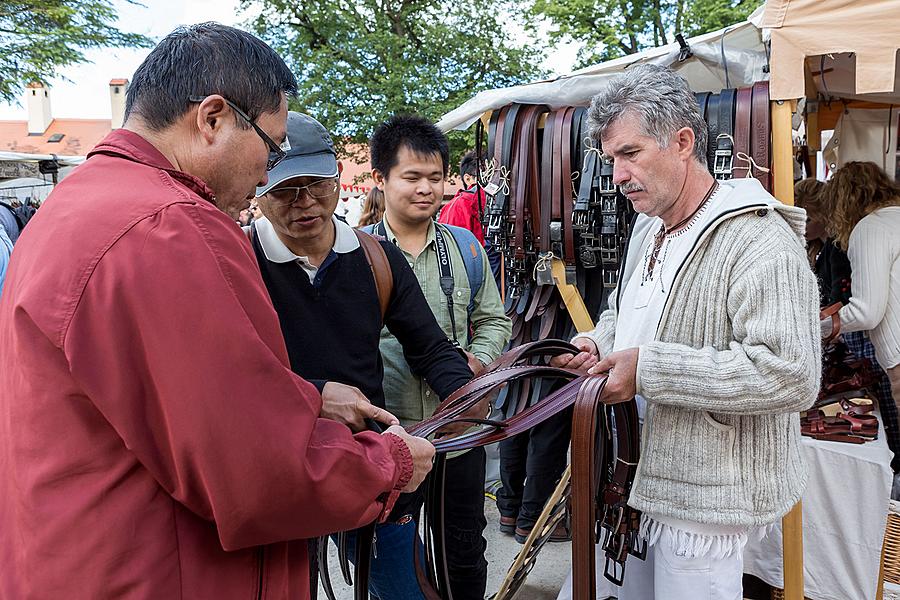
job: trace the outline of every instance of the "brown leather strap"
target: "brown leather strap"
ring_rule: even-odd
[[[380,243],[375,237],[359,230],[354,229],[374,278],[383,323],[389,305],[393,289],[393,278],[392,269],[385,252]]]
[[[741,153],[746,156],[750,156],[751,110],[752,92],[752,88],[746,87],[737,89],[736,99],[735,120],[734,136],[735,144],[734,152],[736,157]],[[733,170],[733,177],[740,178],[748,176],[750,169],[750,164],[743,160],[735,160]]]
[[[596,590],[595,538],[597,514],[595,501],[598,485],[597,465],[603,462],[603,457],[597,457],[597,431],[600,426],[605,427],[603,406],[599,400],[606,379],[590,378],[581,383],[573,413],[571,462],[572,470],[572,538],[573,597],[582,600],[595,598]]]
[[[842,303],[838,302],[825,307],[820,312],[820,320],[821,320],[831,317],[832,321],[832,329],[829,335],[823,339],[823,344],[827,344],[832,342],[840,335],[841,321],[839,312],[843,305]]]
[[[750,142],[753,159],[757,166],[770,170],[770,121],[769,86],[768,82],[758,82],[753,85],[752,90],[751,130]],[[758,178],[765,189],[772,193],[770,172],[760,171],[752,174]]]

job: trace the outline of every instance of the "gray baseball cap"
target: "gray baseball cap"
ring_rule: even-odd
[[[289,110],[287,120],[287,137],[282,147],[286,152],[286,156],[268,175],[268,182],[265,186],[256,188],[256,195],[261,196],[284,181],[298,177],[338,177],[338,169],[336,155],[332,140],[328,132],[321,123],[308,115]]]

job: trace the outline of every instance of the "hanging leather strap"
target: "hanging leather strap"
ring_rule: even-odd
[[[715,149],[712,166],[714,178],[721,180],[731,179],[733,170],[734,145],[735,106],[736,89],[724,89],[720,92],[718,106],[718,127],[719,131],[715,140],[711,140]]]
[[[753,85],[752,90],[751,129],[750,143],[753,160],[757,165],[766,169],[770,169],[770,123],[769,86],[768,82],[758,82]],[[770,173],[762,171],[753,172],[753,176],[757,177],[767,191],[772,192]]]
[[[717,94],[711,94],[708,99],[706,111],[706,119],[708,127],[707,154],[707,162],[708,168],[712,173],[714,165],[716,142],[719,132],[719,108],[718,110],[720,96]]]
[[[752,88],[746,87],[737,90],[735,103],[734,152],[735,157],[740,153],[746,156],[750,156],[750,131]],[[739,160],[733,163],[732,175],[736,178],[746,177],[749,173],[750,164],[743,160]]]

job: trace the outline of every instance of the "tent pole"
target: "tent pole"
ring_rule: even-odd
[[[794,205],[792,146],[792,113],[796,107],[796,101],[772,101],[771,106],[772,132],[772,158],[774,189],[774,194],[783,204]],[[802,510],[802,505],[799,500],[788,514],[783,517],[782,527],[783,535],[783,565],[785,600],[804,600],[803,573]]]

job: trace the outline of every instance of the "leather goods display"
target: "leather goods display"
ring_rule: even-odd
[[[868,359],[856,357],[839,338],[841,321],[839,315],[842,303],[836,303],[822,309],[820,319],[832,318],[832,327],[830,333],[823,341],[822,381],[819,395],[812,408],[801,416],[801,435],[821,440],[860,444],[877,438],[878,420],[872,413],[875,404],[858,402],[851,400],[870,396],[870,391],[877,383],[877,377]],[[840,406],[840,412],[831,415],[828,407]]]
[[[613,182],[613,164],[589,133],[587,108],[512,104],[493,111],[487,123],[476,128],[476,154],[485,158],[479,162],[478,183],[487,193],[482,223],[487,240],[503,254],[502,297],[513,327],[509,350],[481,374],[442,403],[432,417],[408,429],[412,434],[430,436],[448,424],[463,421],[476,426],[463,435],[434,441],[439,454],[425,488],[425,564],[417,566],[424,596],[430,600],[451,598],[443,545],[442,498],[445,453],[493,443],[525,431],[562,410],[574,407],[570,481],[559,485],[546,516],[533,528],[528,552],[518,557],[496,600],[511,598],[523,583],[546,537],[561,519],[567,500],[572,508],[574,598],[594,599],[596,541],[605,555],[605,576],[616,583],[622,580],[626,555],[643,556],[646,551],[637,535],[640,514],[627,507],[627,498],[638,461],[639,424],[633,402],[607,407],[598,402],[606,378],[546,366],[546,358],[574,350],[569,344],[551,338],[570,339],[576,332],[556,285],[551,264],[560,260],[564,265],[557,275],[577,288],[592,318],[600,314],[616,284],[634,214],[630,203]],[[768,83],[763,82],[750,87],[697,94],[698,107],[708,125],[707,166],[715,178],[756,177],[771,193]],[[819,435],[863,436],[871,434],[873,417],[858,411],[839,418],[812,416],[806,429]],[[355,598],[367,598],[367,561],[372,536],[358,535]],[[497,419],[462,419],[462,413],[490,394],[497,394],[493,413]],[[328,599],[334,599],[321,546],[318,564]],[[345,544],[339,539],[341,570],[346,582],[352,585]],[[483,129],[487,129],[487,148],[480,143]],[[836,428],[849,429],[849,434],[830,432]]]
[[[753,177],[758,179],[766,190],[772,193],[770,173],[770,114],[768,90],[768,82],[760,82],[751,87],[736,89],[723,89],[717,94],[706,92],[695,94],[699,110],[708,125],[707,157],[709,170],[716,179],[723,180],[734,178]]]
[[[637,408],[632,401],[606,406],[599,401],[607,377],[547,365],[547,360],[560,354],[578,352],[566,341],[550,339],[513,348],[487,367],[484,372],[447,398],[428,419],[407,428],[410,434],[427,437],[454,423],[465,423],[479,426],[457,436],[433,440],[439,456],[425,484],[425,507],[423,523],[425,538],[425,565],[416,564],[424,596],[429,599],[452,600],[443,542],[443,511],[444,465],[446,453],[490,444],[518,434],[573,406],[572,473],[571,500],[574,520],[572,565],[577,588],[585,593],[577,598],[594,599],[595,546],[599,541],[605,556],[607,578],[620,582],[624,572],[626,558],[630,554],[643,558],[646,549],[638,541],[639,513],[626,505],[639,455]],[[461,416],[477,403],[500,388],[525,379],[552,379],[563,383],[554,392],[502,419],[472,419]],[[345,544],[339,539],[341,570],[347,582],[353,581],[355,598],[367,598],[367,564],[357,566],[355,577],[351,579]],[[326,597],[334,599],[325,558],[320,551],[318,561]],[[366,552],[365,544],[357,544],[357,552]]]

